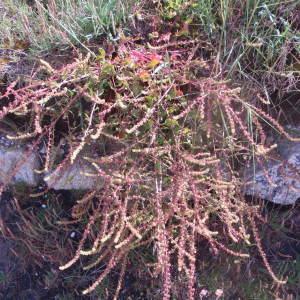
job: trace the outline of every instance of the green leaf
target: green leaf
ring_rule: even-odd
[[[105,77],[110,77],[114,75],[115,75],[115,69],[113,65],[109,63],[106,63],[102,66],[101,75]]]
[[[103,48],[99,48],[98,50],[98,54],[96,58],[98,61],[103,61],[105,59],[106,53],[104,49]]]
[[[167,128],[171,128],[172,129],[178,127],[179,127],[179,125],[178,121],[170,118],[168,118],[164,123],[164,124]]]
[[[140,80],[139,79],[135,79],[135,81],[134,79],[131,85],[130,83],[130,88],[134,95],[134,96],[138,96],[143,90],[143,86]]]

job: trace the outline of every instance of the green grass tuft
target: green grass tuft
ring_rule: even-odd
[[[48,51],[56,46],[69,45],[80,45],[85,47],[84,44],[104,34],[108,34],[112,37],[116,37],[117,33],[117,28],[120,24],[125,23],[127,17],[129,13],[132,2],[125,0],[78,0],[74,1],[66,0],[61,0],[57,1],[51,0],[45,2],[37,0],[31,6],[19,0],[4,0],[3,6],[0,10],[4,11],[0,19],[0,47],[11,48],[21,48],[24,43],[30,45],[30,48],[37,52]]]

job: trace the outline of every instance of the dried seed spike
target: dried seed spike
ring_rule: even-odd
[[[44,61],[43,59],[39,59],[39,63],[40,62],[42,66],[44,66],[47,71],[51,74],[54,74],[55,72],[55,71],[48,62]]]

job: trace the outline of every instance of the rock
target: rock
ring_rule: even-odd
[[[98,177],[99,171],[89,161],[82,158],[86,156],[92,158],[96,158],[109,153],[102,143],[86,146],[73,164],[68,163],[65,167],[56,169],[50,168],[48,173],[39,174],[34,170],[39,170],[43,169],[42,163],[40,157],[45,155],[45,148],[34,151],[30,151],[30,143],[15,142],[11,140],[7,139],[5,135],[0,134],[0,183],[7,184],[14,184],[21,183],[30,186],[38,186],[43,179],[48,187],[57,190],[84,190],[101,189],[104,184],[103,174]],[[65,153],[60,149],[56,149],[53,154],[55,161],[59,161]],[[113,163],[101,164],[100,169],[104,171],[113,172]],[[109,145],[109,151],[113,151],[120,148]]]
[[[27,150],[25,145],[19,143],[15,143],[9,140],[4,136],[0,136],[0,183],[5,184],[10,184],[23,183],[29,186],[34,186],[38,185],[40,178],[35,171],[41,168],[40,160],[38,154],[33,151],[32,152]]]
[[[68,165],[67,167],[60,170],[55,170],[49,173],[44,179],[50,189],[51,188],[57,190],[84,190],[99,189],[103,187],[104,182],[102,176],[88,176],[84,174],[96,174],[95,168],[91,166],[89,162],[82,160],[76,160],[72,165]]]
[[[105,180],[104,179],[105,174],[113,174],[118,168],[114,162],[101,163],[99,167],[100,171],[104,171],[104,174],[99,175],[99,171],[84,157],[88,157],[92,159],[96,159],[103,156],[110,155],[122,149],[123,146],[117,143],[112,142],[105,139],[100,140],[102,141],[92,141],[84,147],[73,164],[68,163],[66,166],[61,169],[56,170],[52,170],[43,178],[48,187],[57,190],[98,190],[103,188]]]
[[[244,194],[253,196],[262,199],[270,201],[277,204],[286,205],[294,205],[298,199],[300,199],[300,142],[291,142],[285,139],[281,139],[277,143],[276,153],[266,159],[261,165],[256,162],[254,167],[246,170],[245,173],[246,184],[244,190]],[[277,158],[271,159],[272,156]]]
[[[8,84],[18,79],[21,79],[26,77],[30,77],[33,72],[32,72],[35,67],[34,61],[24,52],[19,50],[7,49],[0,49],[0,58],[1,62],[0,69],[0,82],[7,82]]]

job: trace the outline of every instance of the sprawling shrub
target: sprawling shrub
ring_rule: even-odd
[[[86,160],[95,170],[85,176],[101,177],[103,184],[100,188],[87,192],[72,208],[72,221],[84,228],[76,250],[67,261],[61,262],[60,270],[66,270],[81,260],[85,265],[83,270],[93,270],[101,264],[105,264],[98,278],[82,292],[88,294],[95,290],[113,269],[121,267],[120,277],[115,296],[119,293],[129,255],[135,250],[145,246],[153,248],[157,260],[148,267],[162,279],[163,299],[169,299],[174,275],[179,273],[186,278],[187,297],[192,300],[195,295],[196,262],[201,254],[200,241],[206,241],[213,252],[217,254],[220,250],[239,257],[248,257],[248,254],[234,250],[234,244],[249,243],[254,238],[265,265],[273,280],[280,284],[285,282],[276,277],[267,260],[262,247],[256,225],[257,220],[261,220],[258,207],[246,202],[241,193],[241,182],[238,165],[245,163],[255,155],[259,161],[276,145],[267,145],[263,125],[265,120],[288,138],[293,140],[278,123],[256,106],[243,97],[240,88],[222,78],[218,62],[212,55],[207,42],[162,32],[145,45],[141,45],[132,38],[123,36],[116,47],[100,48],[96,57],[79,55],[74,62],[56,70],[44,61],[40,61],[40,67],[24,86],[18,86],[16,81],[9,85],[1,98],[0,118],[15,118],[23,128],[10,139],[34,139],[33,147],[29,151],[35,151],[41,141],[46,143],[46,153],[44,161],[44,171],[48,171],[52,158],[52,149],[63,134],[68,142],[68,152],[54,164],[57,170],[62,170],[80,158]],[[107,143],[107,150],[87,155],[85,149],[91,145]]]

